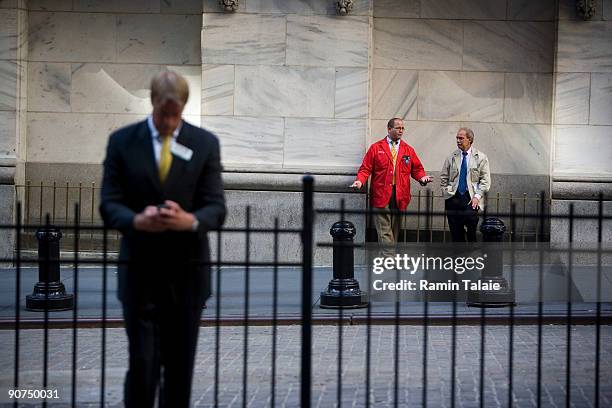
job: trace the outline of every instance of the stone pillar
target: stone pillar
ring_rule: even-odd
[[[28,44],[27,37],[27,19],[26,2],[22,0],[2,0],[0,4],[0,63],[0,223],[5,224],[14,222],[16,195],[15,185],[20,182],[25,154],[24,144],[25,134],[27,51]],[[3,230],[0,242],[0,258],[7,258],[12,256],[14,245],[15,232]]]
[[[609,156],[612,151],[612,70],[612,9],[609,2],[597,2],[594,15],[586,22],[568,2],[560,2],[559,9],[558,44],[555,72],[554,133],[552,177],[552,214],[569,215],[569,203],[574,202],[576,215],[597,214],[598,210],[597,198],[600,192],[604,193],[604,214],[610,214],[612,194],[612,163]],[[574,242],[597,242],[597,220],[578,220],[574,226]],[[551,224],[551,242],[567,243],[569,239],[568,221],[554,219]],[[611,239],[609,224],[604,223],[604,241]]]

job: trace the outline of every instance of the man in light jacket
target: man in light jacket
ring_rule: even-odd
[[[457,148],[445,161],[440,176],[440,182],[442,193],[445,199],[445,203],[451,236],[453,242],[466,242],[466,233],[468,242],[476,242],[476,233],[478,222],[478,210],[484,208],[484,195],[490,189],[491,181],[488,157],[472,146],[474,139],[474,134],[471,129],[463,127],[458,130],[456,137]]]

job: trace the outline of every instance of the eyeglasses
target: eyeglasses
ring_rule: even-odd
[[[393,129],[399,130],[403,130],[406,128],[402,127],[395,127]]]

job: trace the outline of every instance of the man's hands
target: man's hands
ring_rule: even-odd
[[[474,209],[478,209],[479,205],[480,199],[476,197],[474,197],[473,199],[472,197],[470,204],[473,210]]]
[[[425,186],[429,183],[433,181],[433,177],[431,176],[423,176],[419,181],[419,184],[420,182],[421,186]]]
[[[166,200],[163,206],[159,207],[153,206],[148,206],[140,213],[134,217],[134,229],[149,232],[162,232],[167,230],[180,231],[190,231],[195,221],[195,216],[191,213],[184,211],[177,202]]]
[[[362,187],[362,183],[358,180],[356,180],[348,187],[352,188],[359,189]]]

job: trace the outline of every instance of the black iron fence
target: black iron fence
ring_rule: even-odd
[[[214,275],[213,295],[201,323],[215,332],[207,362],[213,366],[207,377],[212,382],[201,404],[217,406],[235,405],[250,406],[453,406],[469,404],[482,406],[571,405],[609,406],[612,402],[611,325],[611,252],[604,236],[609,233],[612,216],[604,214],[604,199],[600,196],[596,211],[577,213],[572,203],[567,214],[551,214],[545,198],[538,198],[539,208],[531,213],[521,201],[511,203],[507,212],[490,204],[482,219],[495,214],[509,225],[504,239],[514,245],[502,249],[507,280],[514,287],[519,266],[527,265],[536,287],[534,301],[503,308],[468,308],[464,300],[432,301],[426,296],[418,301],[404,301],[397,290],[392,301],[373,302],[368,256],[355,254],[353,277],[343,276],[347,261],[335,262],[333,268],[315,268],[312,261],[318,248],[333,247],[336,257],[348,248],[357,252],[368,248],[364,241],[314,241],[317,217],[332,214],[340,221],[358,217],[371,219],[380,210],[348,210],[342,200],[338,208],[314,208],[313,178],[305,177],[301,225],[281,229],[277,217],[270,227],[253,227],[250,208],[245,209],[245,227],[219,229],[211,242],[217,248],[210,262]],[[15,231],[15,257],[0,260],[13,265],[2,270],[3,291],[14,295],[11,307],[5,305],[0,324],[3,333],[11,335],[13,348],[4,351],[5,368],[12,366],[12,375],[2,371],[2,383],[15,407],[23,401],[24,377],[35,371],[41,373],[38,396],[43,405],[53,403],[53,394],[41,394],[41,390],[58,390],[50,376],[55,353],[48,350],[53,329],[69,330],[72,335],[61,344],[70,374],[65,401],[73,406],[88,404],[108,405],[107,365],[117,356],[108,353],[108,329],[122,325],[121,316],[109,316],[109,278],[119,261],[109,258],[109,244],[116,234],[99,225],[92,209],[89,223],[84,221],[82,207],[76,204],[72,215],[40,214],[32,219],[18,204],[16,225],[2,225],[2,229]],[[51,311],[58,289],[50,291],[51,281],[42,284],[36,308],[27,304],[24,294],[36,283],[24,268],[22,254],[24,236],[36,230],[49,229],[54,224],[72,241],[70,257],[60,257],[59,242],[56,250],[38,252],[39,280],[52,275],[52,267],[70,272],[70,279],[63,278],[67,294],[73,296],[66,312]],[[95,402],[78,400],[78,389],[92,384],[80,376],[83,353],[78,333],[89,326],[100,330],[96,351],[100,356],[99,394]],[[437,221],[443,223],[447,213],[437,210],[433,196],[419,197],[418,211],[394,212],[417,223],[417,235],[407,235],[406,241],[417,242],[429,235],[429,242],[448,242],[448,238],[435,239]],[[226,399],[227,355],[222,353],[224,327],[241,326],[241,347],[233,349],[240,359],[233,400]],[[337,277],[332,295],[342,298],[354,294],[347,289],[348,279],[360,278],[363,291],[361,308],[320,308],[319,291],[332,286],[326,283]],[[552,254],[562,257],[567,281],[564,301],[546,301],[544,290],[547,263]],[[520,253],[530,249],[519,230],[527,225],[536,225],[535,237],[544,237],[551,223],[560,224],[557,242],[537,248],[537,257]],[[23,366],[21,347],[34,328],[42,332],[42,360],[37,367]],[[239,261],[224,261],[222,240],[237,236],[244,245],[244,258]],[[258,236],[272,236],[272,258],[254,262],[251,249]],[[300,236],[301,260],[286,260],[279,248],[286,236]],[[100,236],[100,253],[94,258],[81,258],[81,238],[85,233]],[[299,344],[279,367],[279,353],[290,346],[279,342],[280,328],[294,328],[297,334],[290,339]],[[588,291],[594,298],[577,292],[572,280],[582,271],[581,266],[594,273]],[[261,325],[270,330],[264,334],[270,341],[267,358],[254,357],[252,349],[261,339]],[[335,338],[318,338],[316,328],[329,324],[336,330]],[[94,316],[81,313],[89,297],[99,297]],[[473,329],[476,336],[465,336],[464,326]],[[269,381],[262,391],[262,369]],[[296,368],[287,380],[287,364]],[[554,386],[544,381],[557,374]],[[264,275],[271,278],[265,286],[260,285]],[[552,323],[556,325],[552,339],[548,333]],[[224,313],[226,303],[235,313]],[[223,295],[228,287],[234,297]],[[265,307],[256,302],[265,297]],[[87,278],[95,273],[95,284]],[[577,329],[591,327],[586,334]],[[520,353],[531,353],[527,361]],[[243,285],[236,291],[236,280]]]

